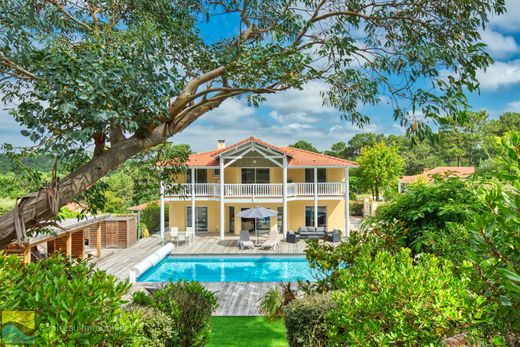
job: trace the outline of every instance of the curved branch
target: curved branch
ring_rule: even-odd
[[[5,56],[5,55],[1,50],[0,53],[0,61],[3,65],[16,71],[22,75],[14,75],[17,77],[27,79],[37,80],[38,78],[37,76],[20,66],[16,64],[11,60]]]

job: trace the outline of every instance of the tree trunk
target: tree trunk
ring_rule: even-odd
[[[379,201],[379,188],[376,184],[375,189],[375,200],[378,201]]]
[[[86,164],[68,175],[59,181],[58,199],[60,207],[71,201],[77,196],[86,190],[107,174],[117,168],[124,162],[138,153],[146,149],[154,146],[164,141],[162,135],[155,132],[150,138],[144,139],[140,139],[133,137],[118,143],[108,150],[98,155],[96,155]],[[42,194],[37,198],[31,198],[23,207],[22,213],[26,228],[30,228],[36,225],[38,221],[52,217],[51,211],[46,194]],[[15,209],[0,217],[0,248],[13,241],[16,237],[14,223]]]
[[[128,159],[145,150],[164,142],[173,135],[180,132],[205,113],[219,106],[226,98],[222,98],[214,101],[209,101],[197,108],[193,109],[182,117],[182,119],[173,126],[162,124],[153,129],[146,138],[140,138],[135,135],[127,139],[122,139],[117,142],[109,149],[94,156],[88,163],[77,169],[59,181],[58,198],[59,207],[68,203],[93,185],[100,179],[117,168]],[[37,197],[30,197],[23,207],[21,212],[26,229],[37,226],[39,221],[53,217],[47,194],[41,194]],[[0,217],[0,248],[16,240],[15,219],[15,208]]]

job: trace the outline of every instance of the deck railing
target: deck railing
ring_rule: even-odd
[[[273,184],[224,184],[224,197],[283,197],[283,183],[275,183]],[[316,183],[317,196],[337,196],[344,195],[344,182],[326,182],[326,183]],[[314,195],[315,186],[314,183],[287,183],[287,193],[288,197],[306,196],[310,197]],[[194,187],[194,195],[198,197],[221,197],[220,184],[216,183],[197,183],[193,185]],[[166,186],[166,195],[173,196],[191,196],[192,184],[181,184],[182,188],[180,191],[173,191]]]

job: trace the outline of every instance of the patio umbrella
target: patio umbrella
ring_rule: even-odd
[[[278,215],[277,211],[261,207],[254,207],[249,209],[239,212],[238,216],[242,218],[251,218],[255,219],[255,232],[257,239],[256,245],[258,246],[259,244],[259,238],[257,229],[256,224],[257,226],[256,220],[259,219],[263,219],[267,217],[270,217]]]

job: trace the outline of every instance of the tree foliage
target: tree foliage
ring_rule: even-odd
[[[396,147],[388,147],[384,142],[380,142],[371,147],[365,147],[361,149],[361,154],[357,160],[360,166],[360,175],[364,180],[372,192],[373,196],[377,202],[380,197],[380,193],[384,190],[395,188],[398,180],[404,168],[404,161],[399,155]]]
[[[412,249],[414,254],[426,252],[437,253],[438,244],[443,241],[442,235],[451,232],[448,228],[450,223],[462,223],[469,219],[475,210],[474,199],[470,183],[462,181],[457,178],[448,178],[439,176],[434,178],[434,182],[428,184],[421,182],[411,185],[405,194],[400,195],[392,201],[378,209],[376,216],[367,223],[370,230],[379,229],[392,236],[402,246]]]
[[[88,0],[84,2],[38,1],[21,0],[0,2],[0,89],[4,103],[15,102],[18,106],[11,111],[15,120],[26,128],[23,133],[45,150],[70,163],[70,173],[59,181],[60,202],[66,204],[131,157],[165,141],[229,98],[242,97],[257,106],[265,95],[293,88],[303,89],[308,81],[321,80],[329,86],[324,95],[324,104],[338,108],[344,118],[358,124],[367,124],[369,117],[359,111],[362,104],[377,104],[383,94],[394,108],[394,117],[411,135],[426,136],[429,131],[429,121],[439,122],[446,117],[459,117],[459,109],[466,104],[464,88],[472,91],[478,88],[476,72],[492,63],[478,34],[490,15],[505,12],[504,0],[476,0],[432,2],[428,0],[391,2],[366,0],[345,1],[193,1],[189,0],[115,1]],[[56,213],[44,195],[28,198],[21,214],[28,228]],[[209,41],[202,33],[222,20],[227,20],[234,25],[221,39]],[[4,244],[14,237],[13,221],[15,215],[13,211],[0,218],[1,239]],[[409,114],[420,109],[424,115],[424,122]],[[447,79],[439,75],[446,70],[453,72]]]
[[[342,290],[333,294],[339,307],[331,311],[328,317],[330,341],[332,344],[345,345],[384,346],[391,345],[442,345],[445,339],[463,332],[468,340],[482,335],[479,326],[484,326],[492,320],[492,313],[483,305],[485,298],[468,291],[469,279],[454,276],[452,263],[440,260],[432,255],[424,255],[415,263],[408,250],[403,249],[393,256],[390,252],[378,252],[374,257],[369,250],[364,250],[350,268],[341,271],[340,280]]]
[[[467,232],[470,236],[471,246],[468,251],[470,260],[479,280],[475,282],[476,287],[482,290],[491,301],[500,305],[497,311],[498,323],[503,333],[510,343],[518,343],[520,331],[520,254],[519,250],[520,240],[520,132],[505,133],[500,142],[505,150],[505,155],[502,159],[502,170],[496,174],[499,180],[481,181],[474,193],[475,204],[477,208],[463,225],[454,232]]]
[[[117,345],[136,346],[141,336],[139,332],[141,323],[138,316],[121,310],[121,306],[124,302],[123,297],[129,289],[129,285],[118,281],[111,275],[107,275],[104,271],[94,270],[93,265],[68,259],[61,256],[52,257],[25,266],[16,255],[8,257],[0,253],[0,310],[33,310],[35,314],[35,345],[40,346],[90,346]]]
[[[295,143],[289,146],[291,147],[300,149],[317,153],[319,153],[319,151],[309,142],[304,140],[300,140]]]

